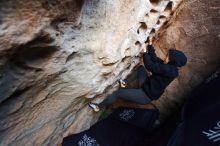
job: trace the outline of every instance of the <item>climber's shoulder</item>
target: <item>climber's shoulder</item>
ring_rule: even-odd
[[[178,68],[176,66],[169,64],[164,64],[163,67],[166,74],[166,76],[168,76],[174,78],[178,76],[179,75]]]

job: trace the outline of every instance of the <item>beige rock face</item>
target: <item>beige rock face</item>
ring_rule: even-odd
[[[203,79],[205,75],[214,69],[219,60],[218,52],[219,42],[218,37],[219,26],[218,11],[211,11],[213,8],[219,10],[217,6],[218,1],[209,2],[208,6],[211,13],[208,12],[205,4],[208,0],[195,1],[191,2],[184,2],[177,11],[177,17],[173,19],[170,27],[166,27],[160,28],[165,22],[168,26],[167,22],[181,1],[135,0],[65,0],[61,1],[39,0],[35,1],[25,0],[4,0],[0,2],[0,146],[30,146],[34,145],[39,146],[56,145],[62,142],[62,138],[69,134],[76,133],[87,128],[97,120],[99,114],[95,114],[87,107],[87,103],[92,100],[99,102],[109,93],[117,88],[117,81],[122,78],[125,78],[140,61],[139,55],[142,48],[142,44],[159,30],[158,39],[155,43],[158,48],[157,53],[163,57],[166,48],[174,46],[188,54],[189,58],[189,62],[188,66],[181,70],[180,77],[169,87],[161,101],[157,101],[162,112],[167,110],[166,106],[170,100],[176,102],[176,96],[183,95]],[[205,14],[204,18],[198,17],[199,14]]]

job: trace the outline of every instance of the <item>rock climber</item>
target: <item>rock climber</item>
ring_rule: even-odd
[[[144,66],[142,65],[135,71],[133,72],[131,76],[124,80],[120,80],[119,82],[121,87],[124,88],[130,83],[134,81],[138,81],[138,88],[136,89],[121,89],[112,93],[112,94],[108,96],[105,100],[100,103],[99,104],[90,102],[89,107],[93,109],[96,112],[100,111],[100,109],[107,107],[117,100],[118,99],[122,99],[134,102],[140,104],[147,104],[154,100],[158,99],[163,93],[165,89],[178,75],[178,69],[183,66],[187,63],[187,58],[184,53],[178,50],[174,49],[170,49],[164,61],[157,57],[155,51],[155,50],[151,43],[148,43],[150,44],[144,47],[146,51],[144,51],[143,56]],[[149,75],[148,71],[152,73]]]

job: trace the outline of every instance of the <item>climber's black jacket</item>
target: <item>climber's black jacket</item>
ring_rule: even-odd
[[[151,72],[152,72],[152,76],[148,77],[142,87],[148,96],[152,99],[158,99],[163,93],[165,89],[178,75],[178,69],[176,65],[172,64],[164,64],[162,60],[156,56],[154,47],[152,45],[148,45],[148,53],[145,53],[143,57],[145,68]]]

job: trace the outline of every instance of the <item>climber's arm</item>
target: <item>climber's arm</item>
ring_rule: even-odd
[[[148,53],[150,56],[152,61],[155,62],[163,62],[161,59],[156,56],[155,50],[153,46],[152,45],[148,45]]]
[[[155,74],[159,74],[163,76],[176,76],[177,72],[175,71],[171,65],[158,63],[159,62],[153,62],[151,59],[150,55],[147,53],[145,53],[144,56],[144,64],[146,68],[154,74],[155,72]]]
[[[157,58],[154,47],[152,45],[148,45],[147,49],[148,51],[149,56],[150,55],[152,61],[156,62],[157,60]]]

